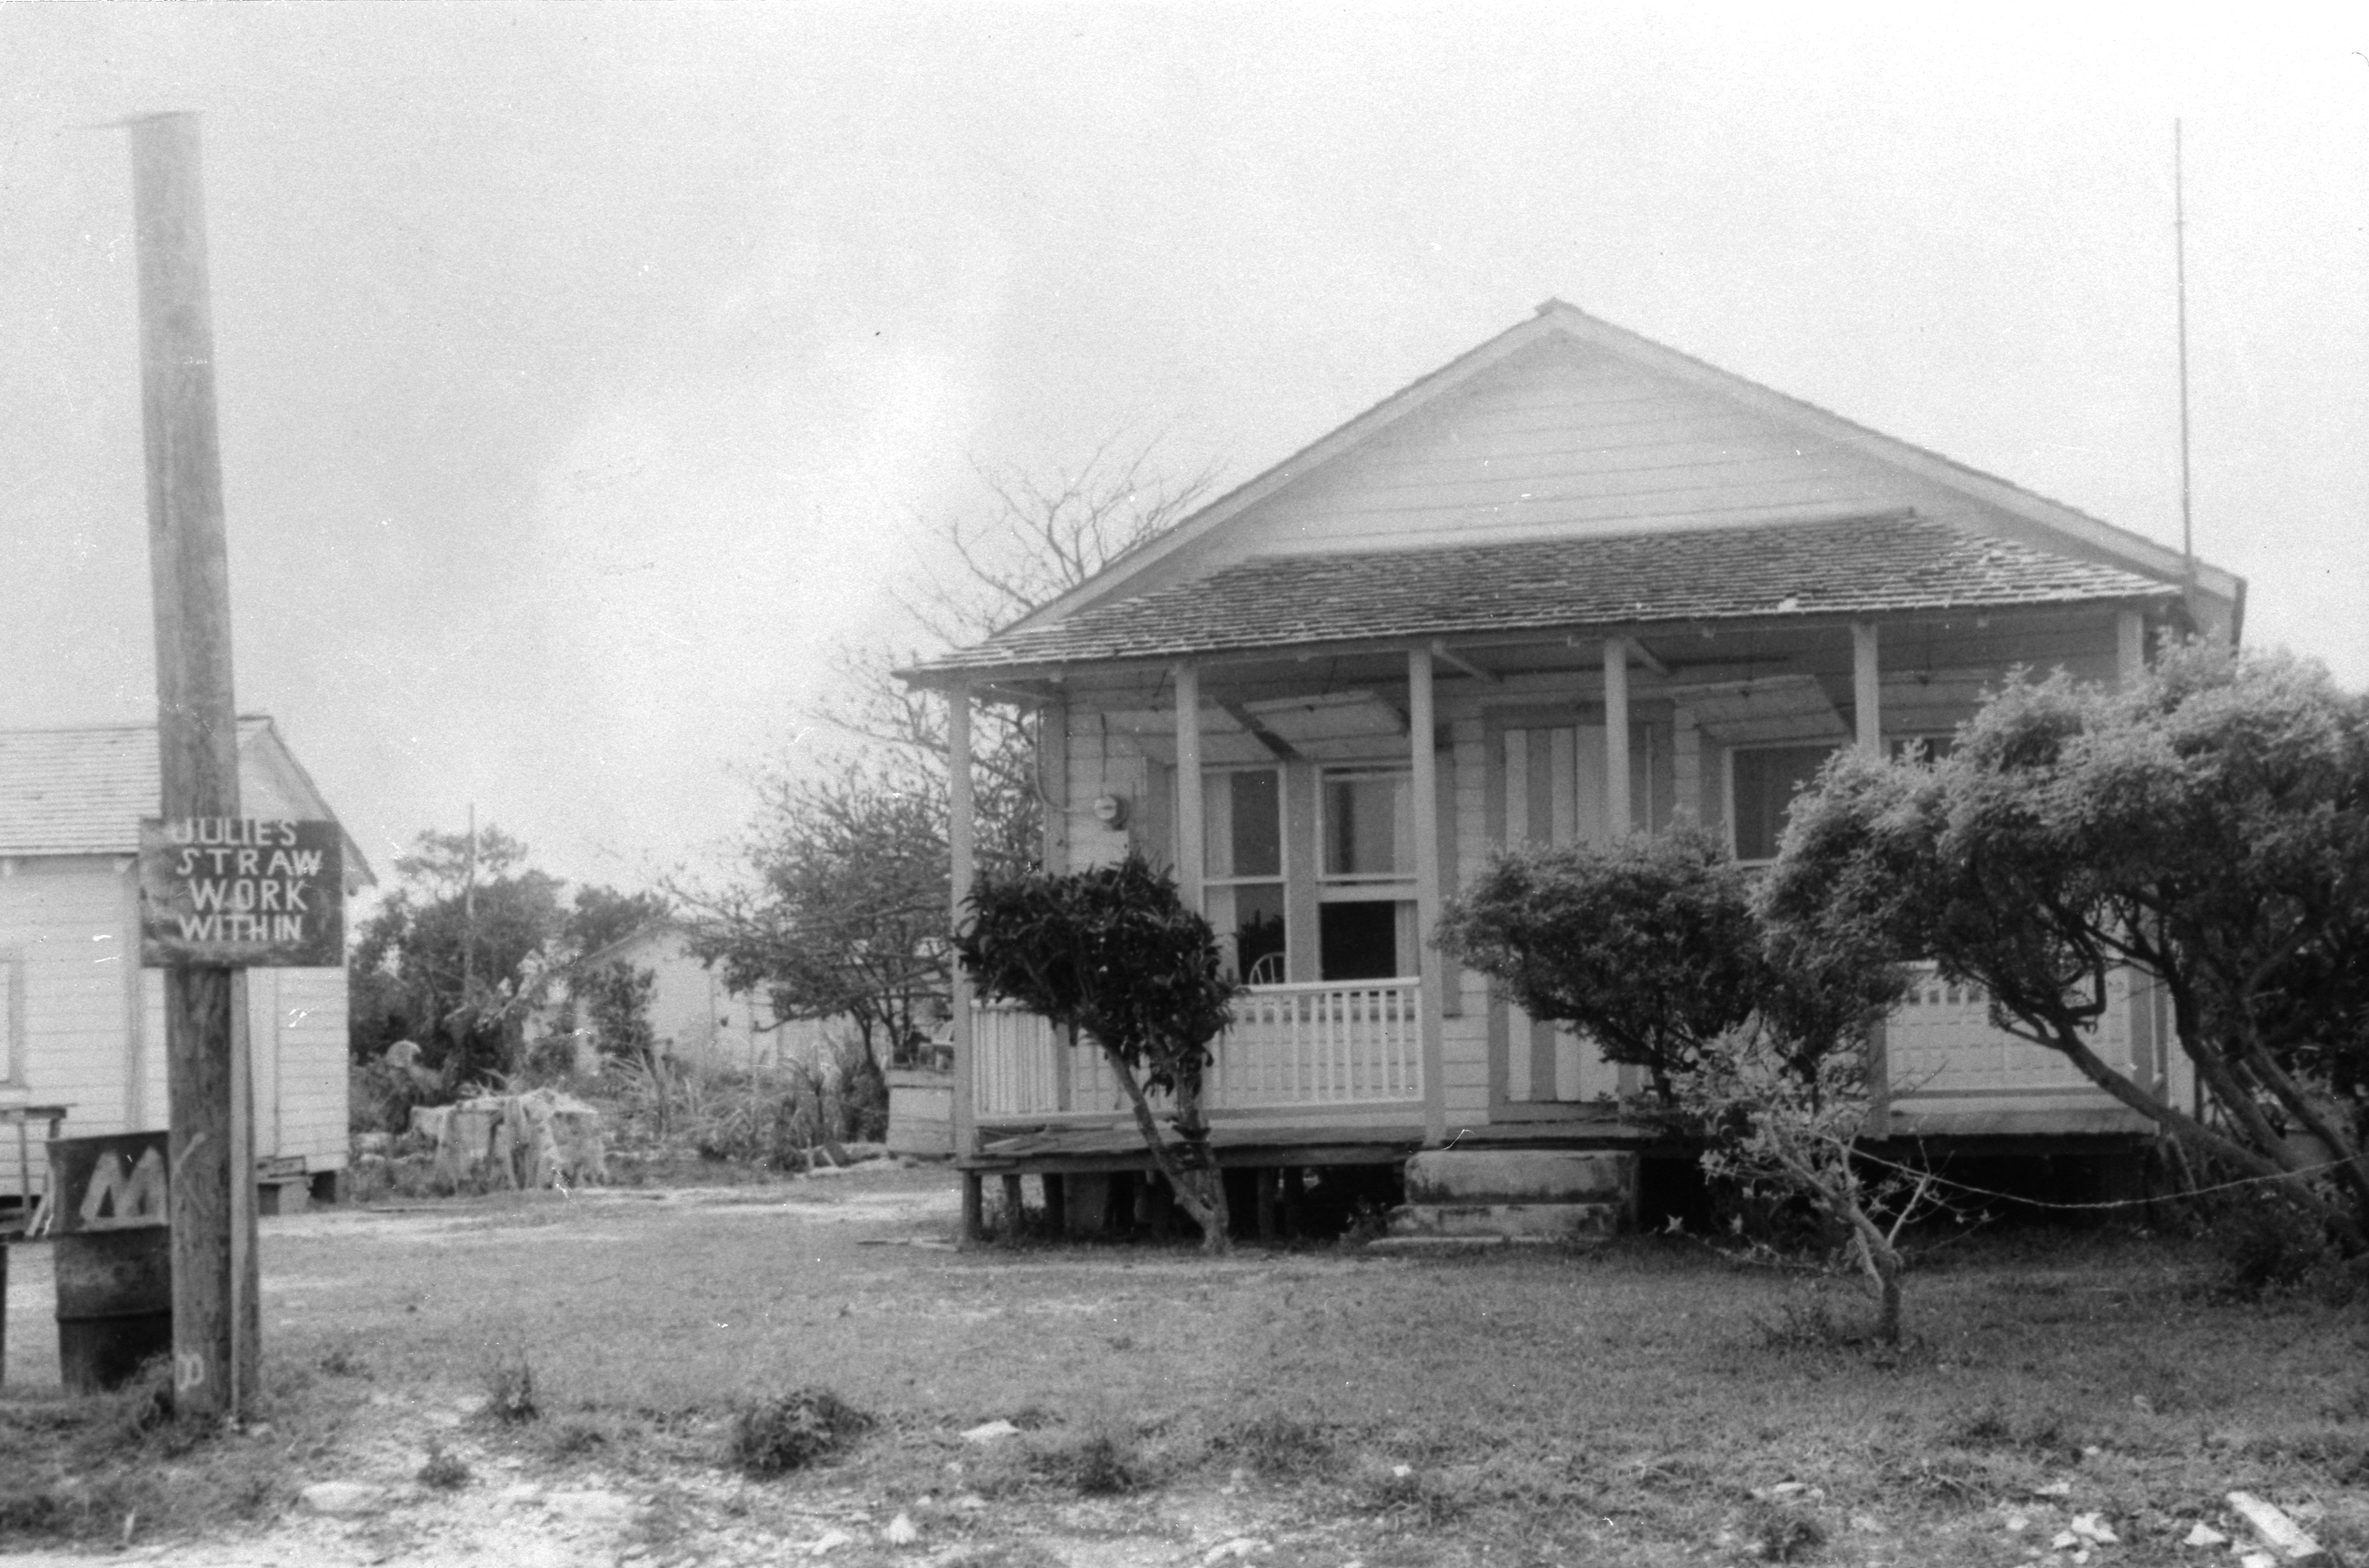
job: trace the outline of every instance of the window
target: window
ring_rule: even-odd
[[[1739,749],[1730,753],[1733,851],[1738,862],[1766,862],[1775,859],[1794,795],[1814,782],[1819,770],[1837,749],[1830,744]]]
[[[1286,950],[1284,863],[1280,778],[1277,769],[1210,773],[1204,775],[1204,878],[1206,912],[1231,951],[1236,974],[1256,984],[1282,981]]]
[[[1406,773],[1326,773],[1323,791],[1324,830],[1323,876],[1328,882],[1411,878],[1413,872],[1413,830],[1411,778]]]
[[[1319,971],[1324,980],[1356,980],[1396,978],[1415,974],[1419,961],[1413,897],[1414,834],[1411,773],[1403,770],[1337,770],[1322,774],[1319,810],[1322,850],[1320,867]]]

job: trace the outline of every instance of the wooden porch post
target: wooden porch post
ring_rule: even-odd
[[[951,869],[951,929],[958,928],[964,917],[964,904],[975,876],[973,784],[970,747],[970,699],[967,689],[956,688],[948,692],[947,727],[950,808],[949,837]],[[954,1047],[952,1127],[956,1156],[960,1159],[976,1154],[976,1070],[971,986],[958,961],[952,965],[950,992]]]
[[[1180,893],[1188,909],[1203,910],[1204,816],[1198,670],[1188,663],[1179,662],[1173,668],[1176,715],[1177,786],[1174,869]]]
[[[1884,756],[1881,734],[1879,647],[1877,626],[1873,622],[1852,623],[1853,667],[1856,746],[1863,755],[1879,761]],[[1869,1032],[1867,1071],[1869,1109],[1866,1136],[1880,1139],[1892,1135],[1887,1024],[1880,1020]]]
[[[1420,1045],[1423,1063],[1425,1141],[1432,1146],[1445,1142],[1447,1132],[1443,1058],[1443,963],[1429,939],[1438,919],[1442,898],[1438,823],[1439,810],[1432,654],[1420,647],[1408,652],[1409,705],[1417,918]]]
[[[1859,750],[1869,758],[1880,761],[1883,755],[1881,733],[1880,684],[1877,624],[1871,622],[1857,622],[1852,624],[1856,739]]]
[[[1628,644],[1624,637],[1607,637],[1601,647],[1606,715],[1606,810],[1608,841],[1616,841],[1633,830],[1631,783],[1631,740],[1627,673]]]

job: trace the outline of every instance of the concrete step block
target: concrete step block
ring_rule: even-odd
[[[1408,1159],[1404,1173],[1406,1201],[1412,1205],[1610,1203],[1632,1207],[1637,1185],[1637,1156],[1630,1151],[1606,1150],[1448,1149],[1425,1150]]]

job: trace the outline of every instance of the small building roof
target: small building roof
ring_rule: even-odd
[[[153,723],[0,730],[0,857],[137,853],[140,822],[160,811],[162,765],[156,727]],[[251,815],[281,813],[301,818],[336,819],[309,775],[294,759],[267,715],[244,715],[238,720],[242,806]],[[359,846],[348,833],[343,852],[349,888],[376,881]]]
[[[2154,578],[1897,512],[1848,519],[1376,552],[1253,557],[1202,577],[1093,607],[1050,624],[1023,624],[908,672],[921,681],[1048,666],[1341,643],[1744,620],[1787,621],[1922,612],[2178,600],[2180,589]]]

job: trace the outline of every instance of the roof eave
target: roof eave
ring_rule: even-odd
[[[2180,590],[2169,586],[2143,592],[1945,604],[1894,610],[1818,610],[1736,616],[1683,616],[1562,621],[1516,627],[1429,628],[1363,637],[1225,646],[1091,658],[992,664],[926,664],[896,673],[910,684],[926,690],[975,692],[1027,681],[1060,683],[1084,671],[1157,670],[1183,662],[1202,666],[1266,662],[1280,658],[1342,657],[1413,651],[1445,640],[1462,649],[1534,646],[1557,640],[1688,635],[1851,625],[1856,623],[1940,620],[2032,611],[2153,606],[2180,600]]]

